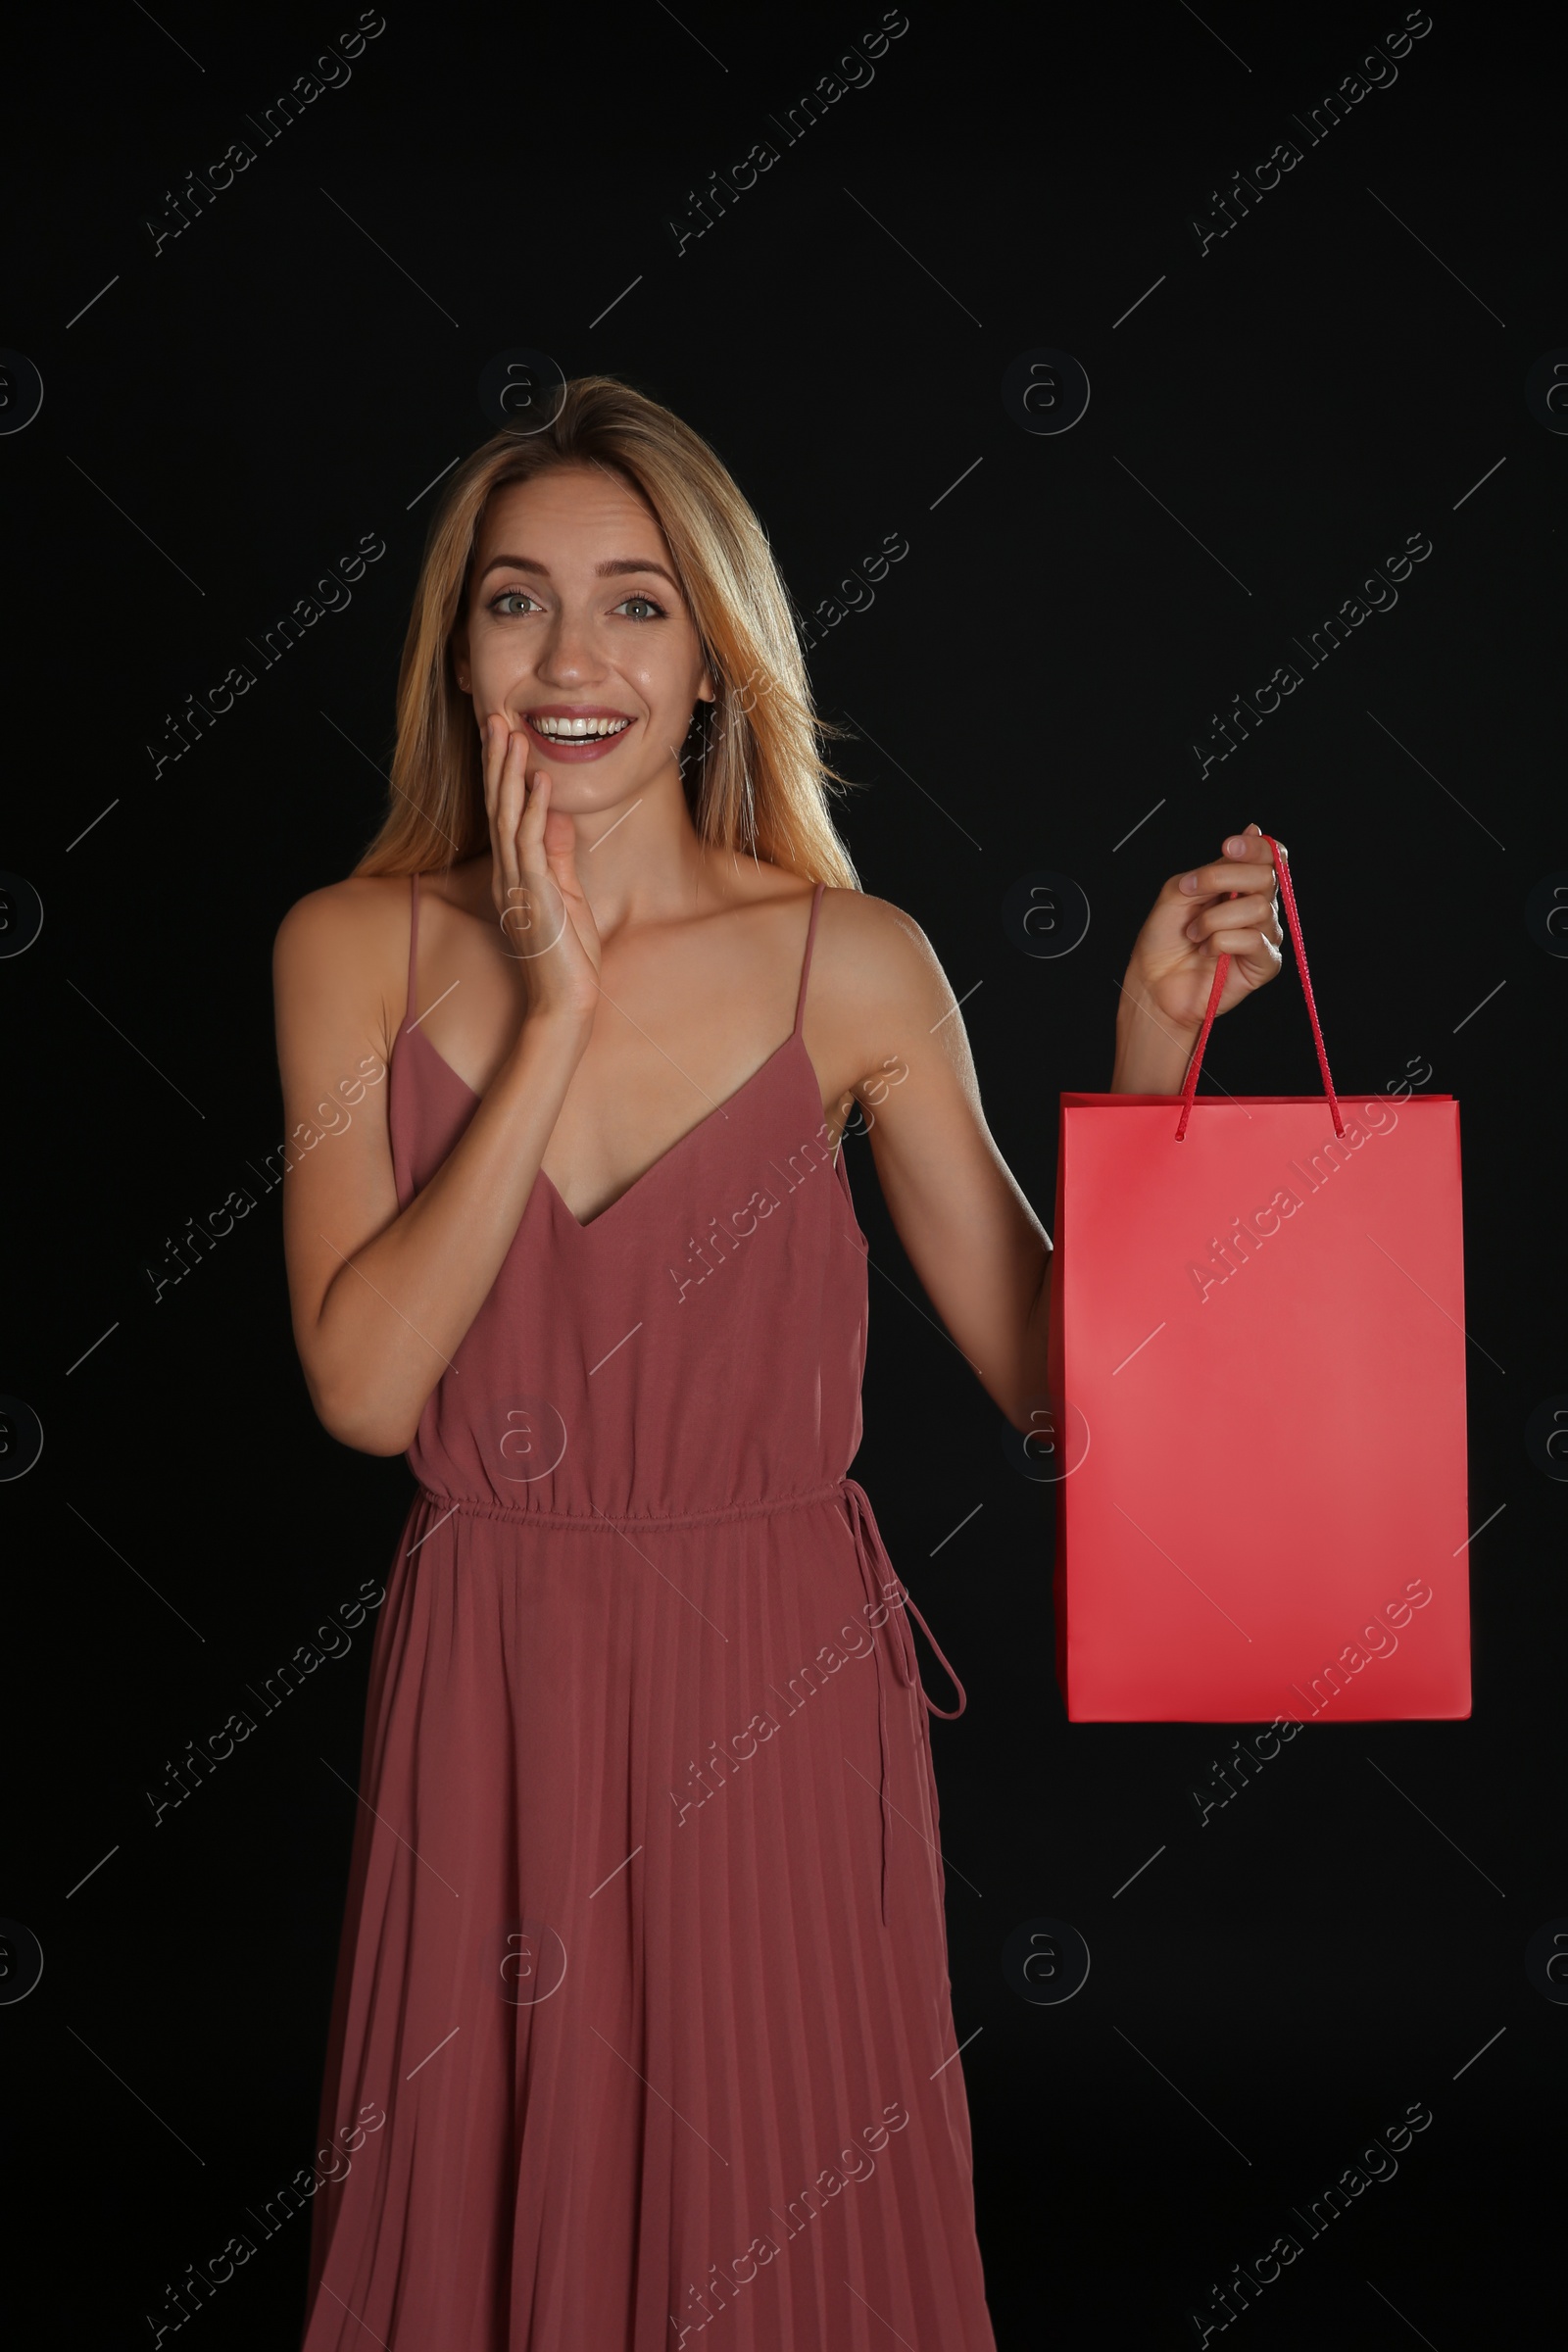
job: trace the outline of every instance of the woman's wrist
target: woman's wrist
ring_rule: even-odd
[[[536,1008],[523,1018],[502,1069],[524,1090],[553,1079],[568,1080],[587,1047],[594,1024],[594,1012],[564,1008]]]
[[[1181,1091],[1201,1025],[1179,1023],[1155,1007],[1147,989],[1130,969],[1121,989],[1116,1020],[1116,1046],[1110,1092],[1174,1096]]]

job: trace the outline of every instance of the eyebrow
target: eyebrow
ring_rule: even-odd
[[[596,576],[606,577],[652,573],[665,580],[679,594],[679,584],[662,564],[648,559],[615,559],[596,565]],[[548,566],[534,560],[504,554],[493,559],[480,576],[486,579],[495,569],[516,569],[547,579],[551,576]]]

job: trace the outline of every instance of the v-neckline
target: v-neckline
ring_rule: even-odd
[[[541,1163],[537,1176],[547,1187],[569,1223],[584,1235],[598,1228],[693,1140],[757,1085],[790,1048],[798,1046],[805,1052],[804,1034],[799,1027],[776,1048],[752,1075],[679,1137],[596,1215],[584,1221],[577,1216]],[[405,1037],[417,1037],[435,1062],[476,1103],[485,1099],[467,1083],[417,1026],[399,1030],[393,1044],[392,1063]],[[820,1103],[820,1091],[808,1054],[815,1100]]]

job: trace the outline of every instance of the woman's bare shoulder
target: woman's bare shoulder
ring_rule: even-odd
[[[288,910],[277,930],[273,952],[274,992],[280,1008],[338,1007],[352,1018],[376,1017],[382,1024],[398,1017],[406,987],[411,912],[411,884],[408,876],[376,877],[353,875],[306,894]]]
[[[823,893],[806,1009],[806,1043],[822,1084],[824,1103],[839,1103],[871,1074],[884,1072],[900,1059],[907,1072],[921,1049],[934,1039],[944,1047],[962,1026],[945,1020],[955,1002],[942,967],[919,924],[900,906],[856,889],[830,886]]]
[[[829,960],[839,985],[882,995],[919,992],[935,980],[944,991],[948,987],[940,963],[923,929],[913,916],[890,902],[857,890],[829,887],[824,894],[819,925],[819,952]]]
[[[343,952],[357,955],[399,934],[406,955],[411,911],[411,878],[352,875],[307,893],[290,907],[280,923],[276,937],[277,952],[291,960]]]

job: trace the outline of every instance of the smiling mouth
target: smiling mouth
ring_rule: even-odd
[[[585,743],[612,740],[627,730],[633,721],[626,717],[568,717],[529,713],[527,723],[532,731],[546,741],[556,743]]]

